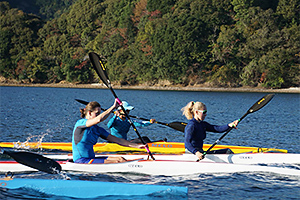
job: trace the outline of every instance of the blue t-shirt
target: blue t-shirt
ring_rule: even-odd
[[[110,128],[111,132],[111,135],[113,135],[119,138],[123,138],[123,139],[127,140],[127,134],[130,128],[130,123],[127,118],[123,121],[121,118],[114,115],[109,121],[107,124],[108,128]],[[151,125],[151,123],[149,122],[141,122],[133,121],[133,124],[137,127],[142,127]]]
[[[227,125],[218,126],[216,125],[212,125],[204,121],[198,121],[194,118],[188,122],[188,123],[185,128],[184,134],[185,136],[185,148],[189,150],[190,152],[194,154],[198,151],[203,153],[203,141],[206,137],[206,131],[215,132],[219,133],[227,131],[230,127]]]
[[[102,128],[97,125],[94,125],[90,127],[86,127],[86,125],[87,119],[81,119],[76,122],[73,132],[72,143],[73,162],[80,158],[94,158],[95,154],[92,146],[96,144],[99,137],[104,138],[102,139],[107,139],[107,138],[109,134],[106,130]]]

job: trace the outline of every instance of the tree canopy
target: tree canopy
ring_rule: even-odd
[[[40,83],[54,83],[62,81],[81,83],[91,83],[97,79],[92,69],[87,54],[92,51],[96,52],[105,60],[110,79],[121,84],[155,84],[161,81],[167,81],[173,84],[191,85],[206,84],[213,86],[233,87],[246,86],[260,86],[268,88],[279,88],[299,86],[300,80],[300,27],[299,22],[300,4],[299,0],[260,1],[256,0],[170,0],[163,1],[151,0],[50,0],[44,1],[43,0],[28,1],[34,8],[31,13],[28,8],[21,10],[19,5],[14,1],[0,2],[0,36],[1,40],[0,53],[0,70],[1,76],[25,82]]]

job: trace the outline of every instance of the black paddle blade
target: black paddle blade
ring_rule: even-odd
[[[248,114],[253,113],[259,110],[271,101],[271,100],[274,96],[276,94],[269,94],[267,95],[266,95],[257,101],[240,119],[240,121],[248,115]]]
[[[75,99],[76,101],[82,104],[87,105],[89,102],[83,100],[77,99]]]
[[[58,174],[62,169],[60,164],[53,160],[45,157],[41,155],[29,152],[20,152],[8,151],[4,151],[3,153],[8,155],[13,158],[17,162],[35,169],[37,169],[40,171],[41,171],[52,174]]]
[[[260,109],[266,105],[274,96],[276,94],[269,94],[263,97],[254,104],[248,111],[250,113],[252,113]]]
[[[100,78],[107,87],[110,87],[110,82],[107,75],[106,70],[106,69],[103,63],[100,59],[100,58],[96,53],[92,52],[90,54],[89,52],[89,57],[92,64],[95,70]]]
[[[172,122],[166,125],[168,125],[168,126],[174,129],[179,131],[184,132],[184,131],[186,124],[187,123],[181,122]]]

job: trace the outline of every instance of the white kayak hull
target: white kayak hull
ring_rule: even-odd
[[[296,175],[300,176],[300,170],[291,169],[287,168],[255,165],[229,164],[231,163],[220,163],[200,161],[201,162],[191,161],[185,161],[163,160],[137,160],[123,163],[111,164],[79,164],[68,162],[62,165],[62,169],[68,171],[90,172],[99,173],[133,173],[153,175],[163,175],[167,176],[182,175],[198,174],[209,173],[224,173],[247,172],[268,172],[281,174],[288,175]]]
[[[241,164],[300,164],[300,154],[286,153],[242,153],[240,154],[208,154],[203,161],[212,162],[224,163]],[[192,161],[196,161],[199,159],[195,155],[191,154],[176,154],[172,155],[162,154],[157,155],[153,154],[155,159],[164,160],[169,160]],[[128,160],[138,159],[142,158],[147,160],[148,155],[135,155],[113,154],[107,154],[109,155],[101,154],[96,155],[99,156],[121,156]],[[65,160],[72,159],[72,155],[70,154],[68,155],[43,155],[49,158],[59,160]]]
[[[32,172],[39,171],[35,169],[24,165],[19,163],[15,161],[0,161],[0,172],[3,173],[12,172],[16,173],[23,172]]]
[[[62,170],[71,171],[104,173],[111,172],[124,172],[139,173],[155,175],[179,175],[209,173],[223,173],[260,171],[286,174],[299,175],[300,170],[278,167],[261,166],[256,164],[262,164],[266,165],[271,164],[278,164],[282,165],[287,164],[299,164],[300,158],[300,154],[272,153],[247,153],[245,154],[212,154],[206,155],[205,159],[198,162],[196,156],[192,154],[172,155],[154,155],[156,161],[149,161],[147,155],[108,155],[111,156],[122,156],[128,160],[135,160],[129,162],[114,164],[76,164],[71,162],[61,161]],[[13,161],[0,161],[0,172],[4,173],[9,171],[14,172],[38,171]],[[47,157],[54,159],[72,159],[71,155],[47,155]]]
[[[122,183],[108,182],[92,181],[70,180],[59,180],[37,179],[0,179],[0,188],[15,189],[21,188],[32,189],[39,191],[47,194],[59,196],[66,196],[76,198],[94,198],[104,196],[110,196],[114,195],[118,196],[147,195],[158,193],[168,194],[175,195],[187,195],[188,191],[188,187],[181,187],[162,185],[148,185],[144,184]]]
[[[288,175],[295,175],[300,176],[300,170],[280,167],[253,165],[234,164],[228,163],[220,163],[200,161],[201,162],[191,161],[161,160],[143,160],[138,160],[121,163],[113,164],[78,164],[71,162],[64,161],[60,163],[62,167],[62,170],[67,171],[85,172],[94,173],[133,173],[153,175],[163,175],[167,176],[182,175],[198,174],[217,173],[225,173],[248,172],[268,172],[281,174]],[[0,166],[1,172],[27,172],[38,171],[18,163],[12,164],[6,164],[1,161]]]

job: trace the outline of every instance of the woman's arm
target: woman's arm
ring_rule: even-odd
[[[145,127],[153,124],[155,121],[154,122],[152,121],[151,120],[154,120],[152,119],[149,121],[145,122],[141,121],[142,122],[138,121],[133,121],[134,125],[137,127]]]
[[[220,133],[227,131],[230,127],[232,127],[236,128],[239,122],[239,120],[236,120],[226,125],[222,125],[220,126],[216,125],[212,125],[206,122],[205,121],[206,126],[206,130],[211,132],[215,132]]]
[[[115,114],[109,121],[107,124],[108,129],[109,128],[112,128],[114,126],[115,122],[115,121],[117,117]]]
[[[119,105],[117,101],[117,99],[115,99],[115,101],[113,105],[105,111],[101,113],[101,114],[94,118],[90,119],[87,120],[86,125],[88,127],[90,127],[99,123],[105,120],[115,108],[117,108]]]

